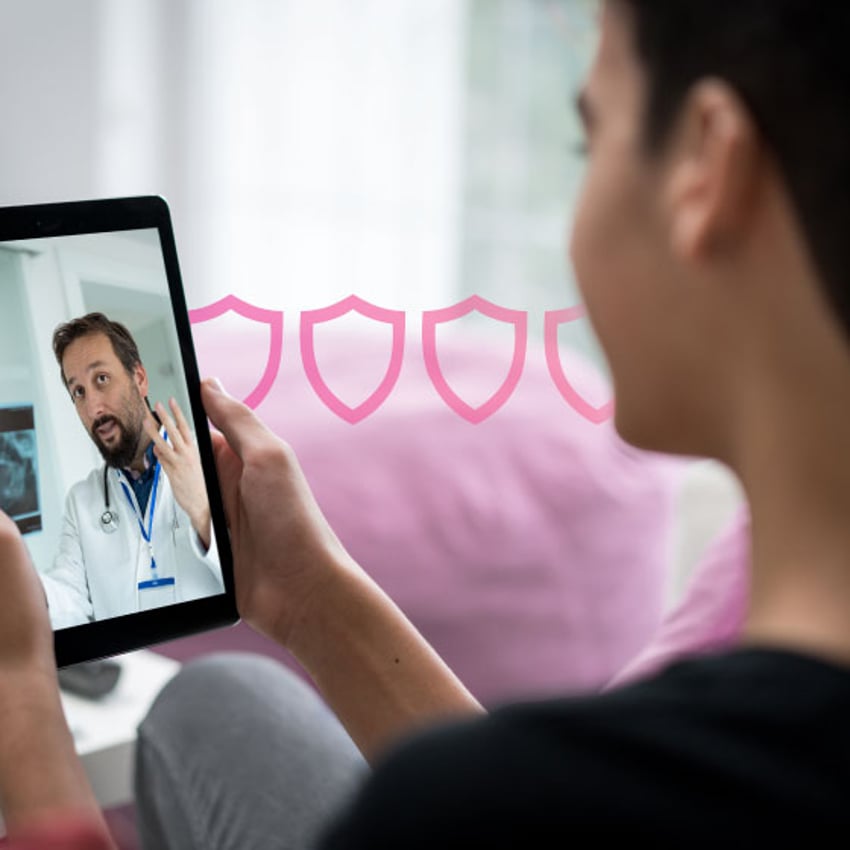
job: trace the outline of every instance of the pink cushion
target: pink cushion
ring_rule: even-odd
[[[643,650],[610,681],[609,688],[644,678],[672,661],[684,656],[718,651],[734,643],[743,625],[749,593],[750,529],[749,509],[745,502],[737,511],[726,527],[709,546],[694,573],[679,604],[666,616],[653,638]]]
[[[398,383],[382,407],[354,426],[328,410],[306,381],[295,334],[287,328],[281,372],[257,411],[267,424],[294,447],[321,507],[348,550],[405,611],[470,688],[485,704],[516,697],[599,688],[644,646],[656,629],[662,614],[667,544],[681,462],[631,449],[617,437],[610,422],[595,426],[573,411],[555,389],[541,351],[531,344],[522,380],[506,405],[480,424],[468,423],[442,401],[427,377],[418,340],[409,338]],[[194,327],[202,375],[217,375],[232,394],[247,397],[262,371],[270,335],[258,326],[233,327],[223,336],[211,323]],[[375,387],[387,364],[387,344],[370,339],[352,338],[326,345],[317,358],[324,378],[343,398],[346,385],[373,374]],[[480,338],[441,344],[440,361],[456,381],[493,386],[493,364],[505,360],[505,354]],[[593,369],[576,358],[570,361],[570,376],[582,386],[601,383]]]

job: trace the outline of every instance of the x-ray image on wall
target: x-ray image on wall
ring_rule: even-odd
[[[38,489],[38,468],[36,439],[32,406],[0,407],[0,506],[17,524],[22,533],[40,530],[42,526]]]

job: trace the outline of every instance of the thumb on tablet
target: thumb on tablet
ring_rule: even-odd
[[[201,385],[201,394],[205,410],[211,422],[224,436],[231,447],[240,458],[244,459],[245,450],[275,435],[261,422],[249,407],[226,392],[217,378],[205,378]]]
[[[228,526],[233,530],[234,526],[238,527],[239,517],[239,484],[243,467],[242,462],[229,445],[223,434],[218,431],[211,431],[211,437],[216,468],[221,488],[221,493]]]

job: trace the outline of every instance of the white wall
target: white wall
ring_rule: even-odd
[[[94,0],[0,0],[0,103],[2,107],[2,131],[0,135],[0,204],[22,203],[90,196],[95,190],[95,141],[99,128],[97,84],[98,75],[99,3]]]
[[[42,530],[28,533],[25,538],[35,565],[42,567],[51,562],[59,540],[64,490],[53,425],[52,412],[47,399],[46,386],[52,378],[59,385],[58,372],[55,367],[48,375],[43,371],[34,347],[29,307],[25,295],[20,253],[0,248],[0,405],[33,405],[36,430],[40,503],[42,515]],[[74,413],[65,393],[65,403],[70,414]]]

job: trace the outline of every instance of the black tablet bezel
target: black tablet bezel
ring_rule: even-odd
[[[196,427],[196,437],[208,491],[212,521],[225,589],[222,594],[54,631],[56,659],[59,667],[118,654],[237,622],[232,555],[215,465],[210,434],[208,428]],[[169,208],[165,200],[157,195],[50,203],[0,208],[0,242],[29,239],[103,233],[154,228],[158,231],[193,419],[196,424],[207,422],[200,395],[200,379],[183,288]]]

